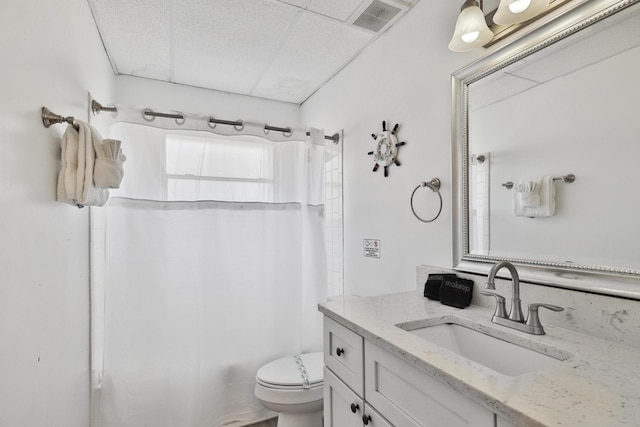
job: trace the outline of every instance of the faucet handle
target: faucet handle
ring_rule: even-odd
[[[484,290],[479,293],[482,295],[495,297],[496,301],[496,307],[495,312],[493,317],[503,318],[507,318],[505,302],[505,297],[497,293]]]
[[[537,335],[541,335],[545,334],[544,330],[540,322],[539,317],[538,311],[539,307],[546,308],[553,311],[559,312],[564,310],[565,308],[549,304],[539,303],[533,303],[528,305],[528,317],[526,323],[526,325],[530,326],[533,334]]]

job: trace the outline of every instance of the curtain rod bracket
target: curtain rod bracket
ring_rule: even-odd
[[[115,107],[105,107],[95,100],[92,99],[91,104],[91,110],[93,114],[94,115],[98,115],[99,113],[103,111],[112,112],[117,112],[117,108]]]

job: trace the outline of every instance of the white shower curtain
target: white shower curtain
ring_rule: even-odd
[[[321,317],[315,305],[327,296],[323,227],[324,139],[292,136],[280,143],[247,136],[223,138],[204,132],[182,132],[118,122],[112,129],[112,137],[122,140],[127,160],[123,187],[112,195],[96,233],[104,237],[104,263],[100,279],[94,281],[92,319],[93,425],[98,426],[208,427],[256,419],[264,410],[253,395],[255,372],[262,364],[282,356],[322,349]]]

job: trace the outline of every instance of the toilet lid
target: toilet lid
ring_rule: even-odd
[[[284,357],[273,361],[266,364],[259,369],[256,375],[257,380],[263,383],[270,384],[277,386],[291,386],[304,387],[303,380],[308,377],[309,385],[314,385],[323,381],[323,353],[319,352]]]

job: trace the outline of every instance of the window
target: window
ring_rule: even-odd
[[[168,134],[166,138],[166,165],[168,200],[212,200],[235,201],[255,201],[268,202],[274,199],[274,144],[266,141],[250,137],[238,137],[228,138],[216,136],[205,136]]]

